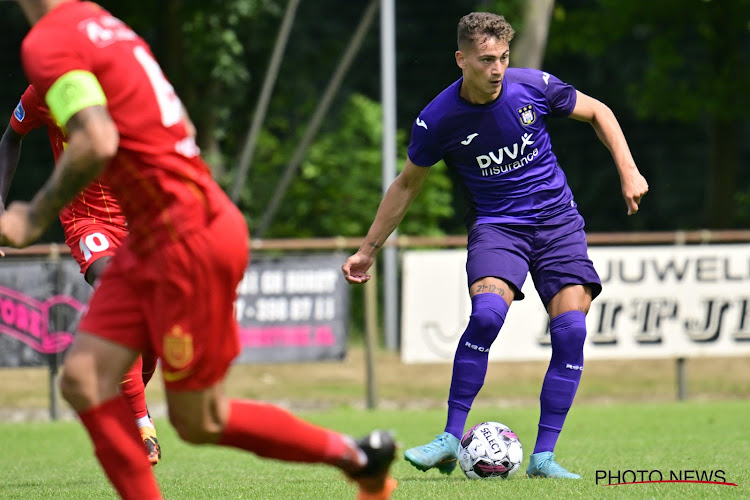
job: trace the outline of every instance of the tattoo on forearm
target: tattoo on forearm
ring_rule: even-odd
[[[368,245],[373,248],[376,249],[378,249],[382,247],[373,242],[369,242]]]
[[[31,215],[35,223],[46,224],[50,222],[56,218],[59,212],[65,205],[70,200],[86,186],[91,181],[91,177],[87,172],[83,172],[79,170],[66,169],[66,171],[56,170],[53,175],[40,189],[33,201],[33,209]]]
[[[61,209],[90,182],[94,179],[102,165],[95,160],[77,155],[74,151],[72,136],[79,130],[92,126],[92,120],[110,119],[104,107],[94,106],[78,112],[68,123],[67,129],[70,147],[61,156],[52,175],[35,196],[31,205],[31,218],[38,225],[45,225],[54,220]]]

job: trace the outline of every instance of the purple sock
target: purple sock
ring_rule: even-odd
[[[468,325],[459,342],[457,347],[453,365],[453,370],[448,402],[448,415],[445,431],[461,439],[468,414],[474,399],[483,385],[487,370],[489,348],[496,338],[505,319],[509,307],[501,296],[491,293],[483,293],[472,296],[472,311]]]
[[[552,349],[550,364],[543,383],[540,397],[541,409],[537,438],[534,453],[553,451],[567,415],[576,394],[583,368],[583,347],[586,334],[585,313],[578,311],[569,311],[551,319],[550,324],[550,330]]]

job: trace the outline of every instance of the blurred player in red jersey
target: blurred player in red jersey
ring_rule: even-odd
[[[60,211],[59,216],[66,238],[66,242],[88,284],[95,285],[105,268],[106,264],[127,235],[127,226],[125,218],[109,187],[95,180]],[[32,130],[46,125],[55,161],[59,158],[65,147],[65,135],[52,119],[46,106],[39,98],[33,87],[29,86],[23,94],[11,117],[8,127],[0,140],[0,211],[4,210],[4,205],[20,155],[22,140]],[[147,451],[149,462],[154,466],[160,461],[161,451],[153,424],[148,413],[145,396],[145,386],[155,370],[157,359],[151,355],[137,360],[122,380],[121,389],[127,399]]]
[[[98,460],[121,497],[128,499],[156,499],[162,497],[117,384],[140,352],[153,350],[161,360],[170,420],[183,440],[193,443],[212,443],[240,448],[268,458],[335,465],[359,485],[359,498],[388,499],[397,482],[388,473],[396,448],[390,433],[375,430],[357,442],[339,433],[307,423],[280,408],[260,402],[227,398],[223,392],[223,378],[240,349],[233,309],[237,286],[245,271],[249,253],[245,219],[212,178],[184,124],[181,104],[146,44],[130,28],[93,3],[68,0],[18,0],[32,26],[20,51],[26,75],[66,134],[68,145],[51,177],[29,203],[13,202],[0,217],[1,242],[22,248],[38,238],[60,209],[97,176],[113,189],[127,219],[129,234],[100,279],[64,365],[60,390],[76,411],[92,439]]]

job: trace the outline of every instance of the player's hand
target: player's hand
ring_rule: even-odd
[[[648,191],[649,187],[647,182],[637,169],[635,169],[622,180],[622,192],[627,208],[627,214],[632,215],[638,212],[640,203],[643,197]]]
[[[30,204],[25,202],[13,202],[8,206],[7,210],[0,215],[0,244],[18,248],[22,248],[27,246],[34,242],[42,235],[44,228],[36,225],[31,221]]]
[[[345,263],[342,267],[342,271],[346,280],[351,284],[365,283],[371,279],[371,275],[367,274],[367,270],[371,267],[374,261],[374,258],[365,256],[359,253],[356,253],[347,259]]]

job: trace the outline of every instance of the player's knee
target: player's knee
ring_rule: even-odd
[[[493,330],[499,330],[503,323],[503,319],[497,312],[490,308],[479,308],[472,312],[470,321],[478,328],[482,330],[492,331]]]
[[[81,393],[82,384],[80,380],[67,371],[63,371],[59,379],[58,384],[62,395],[65,400],[70,402],[74,398]]]
[[[170,422],[182,440],[194,444],[200,444],[204,442],[205,437],[199,424],[193,419],[189,418],[170,410],[169,415]]]
[[[579,352],[583,350],[584,345],[587,334],[585,325],[578,325],[575,327],[569,328],[551,335],[551,342],[553,351]]]
[[[169,407],[169,418],[171,423],[182,440],[194,444],[199,444],[216,443],[221,435],[221,427],[215,423],[202,417],[194,412],[180,410]]]
[[[87,383],[87,376],[75,367],[66,364],[59,379],[58,384],[60,392],[63,397],[75,410],[79,411],[87,408],[91,406],[95,403],[94,395],[86,388],[92,385]]]
[[[465,334],[467,341],[480,342],[488,347],[496,338],[503,324],[504,319],[499,312],[487,307],[481,307],[474,310],[471,315],[469,325]]]
[[[583,349],[584,344],[587,334],[585,319],[585,314],[579,311],[572,311],[555,317],[551,321],[550,326],[551,342],[553,351],[578,351]]]

